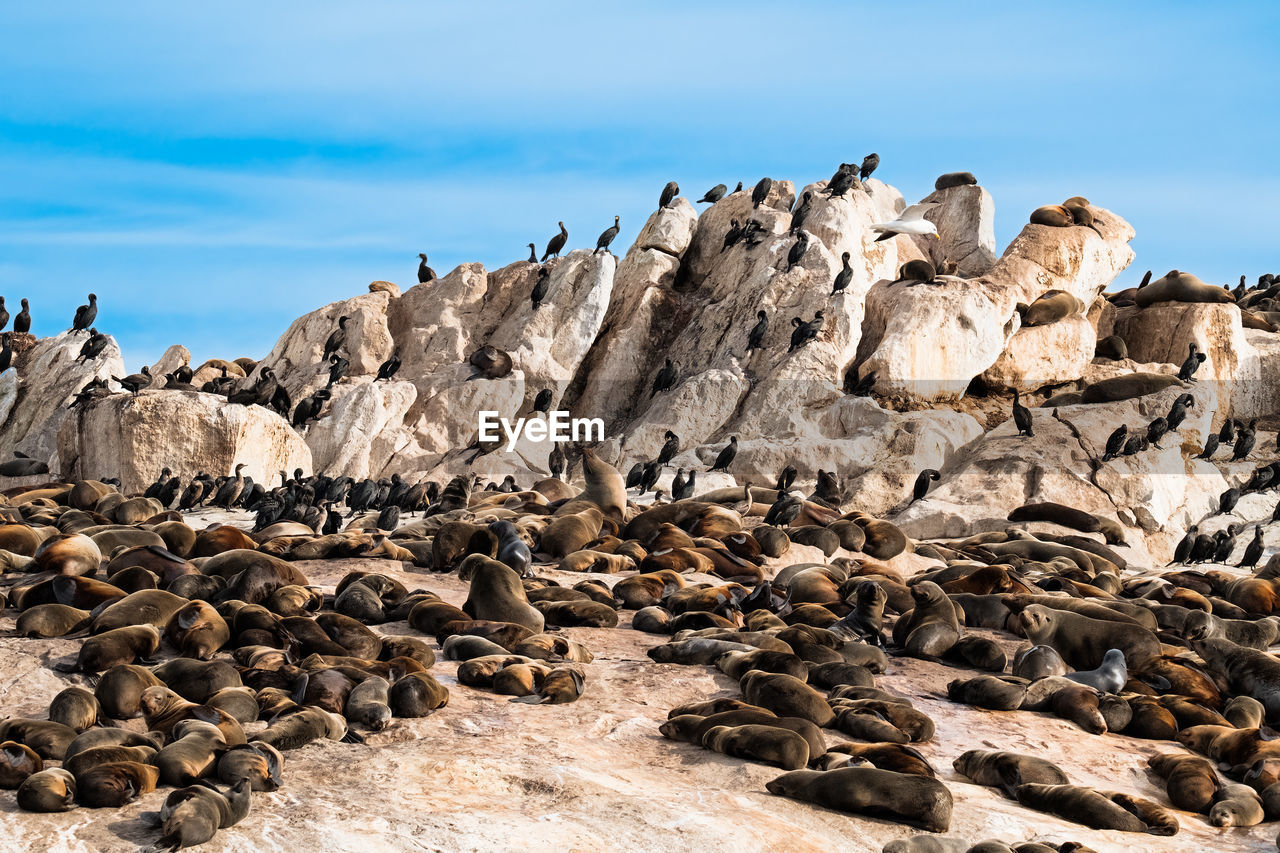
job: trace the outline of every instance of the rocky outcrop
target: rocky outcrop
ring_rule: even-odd
[[[104,351],[92,361],[78,359],[80,350],[88,338],[88,333],[67,331],[50,338],[41,339],[16,362],[15,368],[0,375],[0,447],[20,451],[34,458],[49,461],[51,471],[58,472],[62,466],[56,456],[58,432],[69,413],[68,404],[79,391],[92,380],[127,375],[120,350],[114,339],[109,337]]]
[[[148,387],[155,389],[162,388],[166,382],[166,375],[180,367],[190,364],[191,355],[187,348],[178,344],[169,347],[158,361],[148,368],[153,378]]]
[[[947,280],[936,286],[877,283],[867,294],[866,318],[859,354],[859,376],[876,375],[875,391],[879,395],[906,401],[955,401],[963,395],[972,380],[994,365],[1022,324],[1014,309],[1019,302],[1027,304],[1053,288],[1073,294],[1088,307],[1131,261],[1134,254],[1128,245],[1134,230],[1116,214],[1095,208],[1102,222],[1098,232],[1082,227],[1060,228],[1028,224],[987,274],[975,279]]]
[[[314,468],[335,477],[348,476],[358,479],[380,476],[396,454],[407,450],[415,441],[404,420],[417,395],[416,387],[409,381],[373,382],[363,378],[359,381],[336,385],[329,408],[322,418],[308,426],[305,432],[306,443],[311,451]]]
[[[279,471],[314,470],[311,451],[301,437],[278,415],[261,407],[230,404],[220,396],[198,392],[145,390],[136,395],[118,394],[92,401],[68,417],[57,434],[57,451],[66,478],[85,479],[119,476],[123,493],[144,490],[166,466],[185,481],[202,471],[213,476],[230,474],[237,463],[246,463],[245,474],[262,483],[273,481]]]
[[[923,199],[922,203],[937,203],[924,216],[936,225],[939,236],[937,240],[924,237],[912,238],[920,250],[939,270],[945,262],[956,263],[956,275],[967,278],[982,276],[993,267],[997,259],[994,225],[995,211],[993,199],[988,191],[977,185],[963,185],[936,191]]]
[[[322,360],[325,343],[332,332],[338,328],[338,319],[343,316],[349,317],[346,327],[346,343],[338,352],[350,361],[352,375],[376,374],[377,369],[391,354],[393,347],[387,324],[388,306],[391,296],[385,292],[379,291],[360,295],[344,301],[333,303],[303,316],[294,321],[268,354],[247,379],[252,383],[261,373],[263,367],[271,367],[295,402],[327,383],[329,365]]]

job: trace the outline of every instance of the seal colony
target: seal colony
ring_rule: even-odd
[[[1231,446],[1232,481],[1163,563],[1148,559],[1152,526],[1071,495],[1040,492],[979,525],[960,517],[932,536],[913,532],[953,496],[961,463],[913,464],[891,509],[869,513],[839,466],[793,444],[777,446],[771,470],[739,477],[770,445],[757,431],[730,431],[692,447],[679,420],[663,423],[653,447],[579,446],[550,453],[542,475],[484,473],[503,452],[478,439],[453,448],[474,467],[448,478],[419,471],[360,477],[340,470],[280,472],[280,483],[254,481],[243,458],[192,476],[187,458],[158,459],[155,481],[127,490],[111,469],[57,477],[45,462],[17,456],[0,511],[0,582],[9,650],[40,649],[38,688],[58,685],[0,721],[0,780],[24,814],[47,832],[71,809],[118,809],[131,839],[164,850],[203,843],[222,833],[252,832],[339,768],[352,774],[426,735],[436,755],[464,746],[442,719],[496,740],[500,728],[555,726],[565,740],[592,724],[620,684],[649,677],[645,691],[623,687],[631,711],[605,739],[633,720],[651,762],[697,766],[702,790],[744,784],[756,811],[873,835],[885,850],[1104,850],[1126,843],[1153,850],[1175,833],[1228,847],[1257,843],[1280,815],[1280,779],[1270,726],[1280,712],[1280,664],[1267,652],[1280,638],[1280,558],[1267,553],[1259,504],[1280,485],[1273,440],[1255,416],[1224,416],[1207,447],[1210,407],[1227,405],[1203,381],[1216,366],[1214,341],[1201,341],[1155,369],[1098,378],[1079,390],[1018,389],[982,397],[1004,419],[989,439],[1030,454],[1044,442],[1080,448],[1091,482],[1119,491],[1115,472],[1161,453],[1183,461]],[[781,182],[764,179],[751,191],[708,190],[709,219],[735,204],[737,236],[715,234],[708,254],[756,252],[777,234],[773,273],[810,288],[824,301],[783,313],[753,307],[731,346],[756,358],[808,358],[828,350],[845,319],[835,304],[858,291],[855,252],[833,253],[833,275],[809,276],[825,247],[819,231],[823,204],[863,205],[883,191],[873,154],[790,206]],[[340,311],[317,339],[314,364],[237,362],[149,371],[80,388],[75,405],[89,411],[111,397],[204,393],[288,416],[304,433],[335,413],[355,370],[391,383],[415,372],[414,353],[403,346],[359,369],[364,328],[356,312]],[[1266,306],[1274,279],[1228,292],[1177,271],[1107,300],[1116,307]],[[1035,335],[1091,320],[1080,291],[1048,286],[1009,303],[1004,321]],[[867,221],[866,243],[945,245],[948,231],[938,199]],[[1033,213],[1030,235],[1098,242],[1117,226],[1114,216],[1078,197]],[[890,264],[879,284],[922,300],[968,282],[948,256]],[[531,355],[497,341],[460,350],[456,385],[485,388],[509,381]],[[697,366],[662,349],[634,395],[671,413]],[[545,313],[568,282],[531,258],[522,304]],[[93,296],[74,319],[84,363],[106,357]],[[1072,759],[1071,750],[1107,750],[1134,772],[1115,781]],[[875,397],[876,378],[844,363],[827,378],[834,388],[853,370],[860,397]],[[960,172],[938,178],[938,193],[976,192],[976,178]],[[687,206],[673,181],[661,192],[659,217]],[[1022,834],[984,829],[986,812],[1015,817]],[[568,390],[528,388],[537,415]],[[590,254],[602,263],[619,231],[617,217]],[[288,385],[311,370],[301,419]],[[1107,431],[1077,427],[1089,406],[1106,413]],[[570,263],[563,222],[546,255]],[[421,256],[420,286],[442,287],[445,280]],[[544,750],[524,743],[507,759],[538,762]],[[1016,743],[1012,731],[1052,732],[1054,737]],[[1228,569],[1238,532],[1244,557]]]

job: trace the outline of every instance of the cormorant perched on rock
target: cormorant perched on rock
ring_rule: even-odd
[[[90,336],[88,340],[84,343],[76,360],[77,362],[95,359],[103,352],[109,339],[106,335],[99,334],[94,327],[89,329]]]
[[[329,377],[327,385],[331,386],[349,374],[350,361],[336,353],[331,356],[332,363],[329,369]]]
[[[377,517],[376,526],[378,530],[394,531],[399,524],[400,508],[394,505],[384,506]]]
[[[375,381],[382,380],[390,380],[397,373],[401,366],[402,361],[398,354],[398,351],[393,351],[390,357],[380,365]]]
[[[834,281],[832,293],[833,296],[842,292],[848,287],[852,280],[853,272],[850,262],[851,253],[845,251],[842,255],[842,269],[837,275]]]
[[[644,464],[640,478],[639,487],[639,492],[641,496],[653,488],[656,484],[659,477],[661,467],[656,460]]]
[[[1161,448],[1159,441],[1169,432],[1168,421],[1163,417],[1158,417],[1149,424],[1147,431],[1147,439],[1156,448]]]
[[[724,238],[721,252],[722,252],[739,242],[743,234],[743,229],[740,225],[738,219],[731,219],[731,225]]]
[[[562,221],[558,222],[560,232],[549,240],[543,256],[540,261],[545,262],[551,256],[558,257],[561,251],[567,243],[568,233]]]
[[[1128,429],[1126,425],[1122,424],[1110,435],[1107,441],[1104,454],[1101,458],[1103,462],[1108,461],[1114,458],[1122,452],[1128,438]]]
[[[235,467],[234,477],[227,480],[219,489],[211,502],[211,506],[227,509],[239,498],[244,486],[244,478],[241,473],[244,467],[247,467],[246,463],[238,463]]]
[[[1256,441],[1256,429],[1257,419],[1252,419],[1247,428],[1241,429],[1236,438],[1233,453],[1232,461],[1239,461],[1245,459],[1253,449]]]
[[[328,388],[322,388],[300,401],[294,411],[291,423],[298,428],[304,428],[309,421],[318,419],[325,401],[331,399],[332,393]]]
[[[8,323],[11,315],[5,307],[5,298],[0,295],[0,330],[3,330]]]
[[[171,477],[171,470],[167,467],[163,467],[156,480],[147,487],[143,494],[143,498],[153,498],[158,496],[162,487],[168,482]]]
[[[1177,545],[1172,559],[1169,565],[1185,563],[1190,556],[1197,537],[1198,529],[1198,525],[1191,525]]]
[[[688,476],[678,488],[675,482],[673,482],[672,493],[672,500],[682,500],[691,498],[693,496],[696,484],[696,470],[690,470]]]
[[[1031,437],[1034,436],[1031,413],[1025,406],[1020,405],[1019,392],[1015,388],[1013,402],[1013,418],[1019,435]]]
[[[1170,432],[1176,431],[1185,420],[1187,408],[1194,406],[1194,397],[1189,394],[1182,394],[1177,397],[1171,406],[1170,412],[1166,417],[1166,421]]]
[[[706,192],[703,197],[697,203],[715,203],[722,199],[727,194],[727,186],[724,184],[718,184]]]
[[[797,469],[793,465],[787,464],[779,473],[775,486],[775,491],[782,492],[788,491],[793,483],[798,473]]]
[[[1247,547],[1241,561],[1236,566],[1253,569],[1257,565],[1261,558],[1265,548],[1262,525],[1255,525],[1255,532],[1254,537]]]
[[[598,239],[595,253],[605,250],[607,251],[609,246],[616,237],[620,231],[619,221],[621,217],[615,216],[614,225],[602,232]]]
[[[1223,492],[1220,496],[1218,507],[1218,514],[1225,514],[1230,512],[1237,506],[1242,491],[1236,487],[1231,487]]]
[[[645,463],[638,461],[631,468],[627,474],[624,482],[625,488],[629,489],[638,487],[644,472]]]
[[[203,488],[202,483],[199,477],[203,476],[203,472],[195,479],[193,479],[183,492],[180,498],[178,507],[179,511],[184,511],[192,509],[197,503],[203,492]]]
[[[792,213],[789,229],[793,234],[800,229],[812,208],[812,191],[805,191],[800,201],[796,206]]]
[[[678,182],[670,181],[664,187],[660,196],[659,207],[661,209],[668,208],[679,192]]]
[[[772,179],[768,177],[763,177],[757,184],[753,190],[752,195],[752,208],[756,209],[760,204],[766,200],[771,190],[773,184]]]
[[[1136,433],[1130,435],[1125,444],[1124,449],[1121,455],[1126,456],[1131,456],[1149,449],[1150,444],[1145,435]]]
[[[851,164],[842,164],[828,183],[826,193],[833,198],[842,197],[852,188],[858,185],[856,168]]]
[[[674,385],[678,375],[678,372],[671,359],[667,358],[664,365],[656,374],[652,385],[650,398],[652,399],[657,393],[666,391]]]
[[[1227,418],[1224,422],[1218,434],[1221,443],[1229,445],[1234,444],[1236,437],[1236,422],[1231,418]]]
[[[152,377],[147,366],[143,366],[139,373],[129,375],[121,379],[113,376],[112,378],[120,384],[128,392],[135,395],[142,389],[148,387],[152,381]]]
[[[768,510],[764,519],[764,524],[780,527],[787,526],[798,517],[803,507],[803,500],[796,496],[784,493],[780,493],[775,501]]]
[[[913,504],[923,498],[928,492],[931,482],[936,481],[940,479],[940,474],[937,470],[931,469],[926,469],[921,471],[916,480],[913,487],[913,495],[910,503]]]
[[[178,495],[181,485],[181,481],[179,477],[174,476],[169,479],[161,488],[156,496],[156,498],[164,509],[169,509]]]
[[[679,436],[670,430],[667,430],[665,434],[666,441],[661,449],[657,458],[658,465],[664,465],[669,462],[679,451]]]
[[[548,464],[548,469],[551,476],[557,479],[561,479],[566,468],[566,456],[560,444],[555,443],[549,455]]]
[[[11,367],[13,354],[11,343],[11,333],[5,331],[0,337],[0,373],[2,373]]]
[[[1213,561],[1219,563],[1227,563],[1234,548],[1236,535],[1239,526],[1235,524],[1228,524],[1225,531],[1219,531],[1215,536],[1217,542]]]
[[[536,395],[533,407],[533,412],[548,413],[554,398],[554,391],[550,388],[544,388]]]
[[[536,254],[536,249],[534,243],[527,244],[530,249],[529,263],[538,263],[538,258]]]
[[[418,270],[418,277],[419,283],[425,283],[435,279],[436,275],[435,271],[428,265],[428,256],[424,253],[419,253],[420,263]]]
[[[862,181],[866,181],[871,176],[878,166],[881,161],[877,153],[871,153],[865,157],[859,170],[859,176]]]
[[[736,457],[738,441],[736,436],[731,436],[729,443],[726,447],[719,452],[713,466],[709,469],[711,472],[718,471],[727,471],[727,467],[733,460]]]
[[[771,231],[767,230],[759,220],[752,218],[747,221],[742,228],[741,239],[750,247],[757,246],[767,238],[772,235]]]
[[[333,331],[328,337],[325,343],[322,360],[327,361],[331,355],[335,353],[342,348],[346,340],[346,327],[349,317],[344,315],[338,318],[338,328]]]
[[[769,322],[767,314],[764,310],[759,310],[756,315],[757,317],[757,323],[753,326],[749,332],[747,351],[748,353],[761,347],[769,327]]]
[[[816,338],[824,323],[824,314],[823,310],[817,310],[813,320],[806,322],[799,317],[794,317],[792,321],[793,329],[788,352],[792,352],[806,345],[810,341]]]
[[[791,248],[788,254],[787,263],[787,272],[789,272],[795,265],[801,261],[808,247],[808,233],[804,231],[800,231],[796,241]]]
[[[88,294],[89,303],[86,305],[82,305],[77,308],[73,320],[72,331],[79,331],[89,329],[96,318],[98,311],[95,293]]]
[[[1204,449],[1196,458],[1209,460],[1220,446],[1220,439],[1218,434],[1210,433],[1206,441]]]
[[[680,500],[679,493],[683,492],[686,486],[685,472],[685,468],[678,468],[677,472],[671,484],[671,494],[673,500]]]
[[[743,191],[744,186],[742,181],[738,181],[736,187],[732,192],[735,193]]]
[[[549,271],[544,267],[539,269],[536,281],[531,294],[531,301],[533,310],[537,311],[545,297],[549,288]]]
[[[28,300],[22,297],[21,302],[22,309],[14,319],[13,332],[21,334],[26,334],[30,332],[31,322]]]
[[[1206,354],[1198,352],[1198,346],[1194,343],[1189,343],[1189,354],[1180,367],[1178,374],[1178,378],[1183,381],[1194,381],[1192,377],[1199,367],[1206,359]]]
[[[1201,533],[1197,535],[1196,540],[1187,559],[1187,563],[1202,563],[1213,558],[1216,550],[1217,540],[1217,533],[1213,536]]]

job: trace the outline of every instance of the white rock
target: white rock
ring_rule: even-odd
[[[91,402],[64,423],[56,438],[64,476],[75,478],[120,477],[122,493],[144,490],[165,466],[187,481],[201,470],[213,476],[231,474],[236,463],[247,463],[245,473],[261,483],[270,483],[279,470],[313,470],[311,452],[300,436],[276,413],[261,407],[230,404],[220,396],[198,392],[144,390],[137,395],[117,394]]]
[[[378,477],[397,452],[414,440],[403,421],[418,394],[414,385],[407,381],[374,382],[362,379],[356,382],[335,384],[329,410],[306,428],[305,439],[311,451],[315,469],[333,477],[349,476],[358,480],[370,477]]]

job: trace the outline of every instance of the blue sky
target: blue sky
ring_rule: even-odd
[[[716,183],[754,182],[762,175],[808,183],[873,150],[882,156],[879,176],[915,200],[945,171],[972,170],[995,197],[1001,249],[1038,205],[1081,194],[1134,223],[1138,258],[1120,282],[1178,266],[1216,283],[1280,269],[1277,247],[1280,4],[1104,3],[1039,4],[873,3],[738,3],[503,3],[443,5],[422,3],[4,4],[0,14],[0,288],[14,313],[20,296],[30,297],[37,335],[63,330],[90,289],[100,296],[99,328],[118,336],[131,371],[177,342],[203,358],[264,355],[293,318],[327,302],[365,291],[371,279],[414,283],[417,251],[427,251],[438,272],[475,259],[493,268],[526,257],[530,240],[541,248],[563,218],[573,246],[587,246],[619,214],[628,246],[669,179],[693,199]]]

